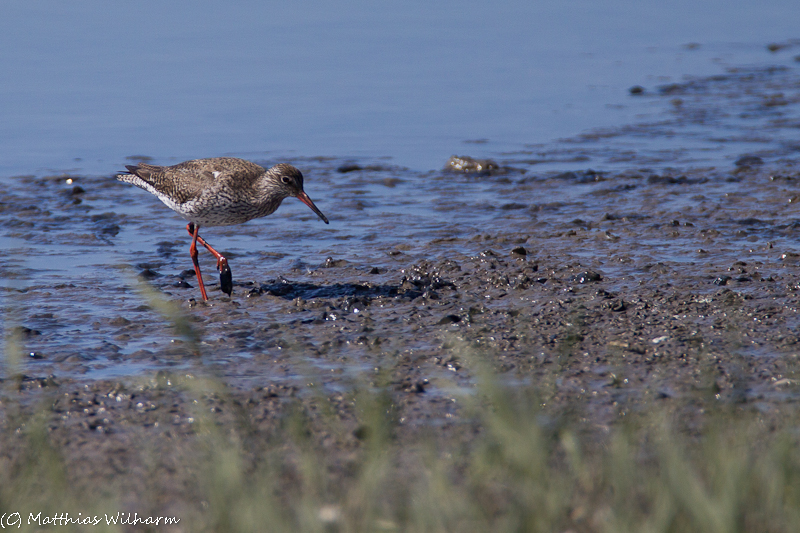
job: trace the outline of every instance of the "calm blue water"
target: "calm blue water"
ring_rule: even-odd
[[[650,88],[691,75],[711,75],[738,64],[790,64],[797,52],[771,54],[765,45],[798,37],[800,10],[793,0],[590,1],[410,2],[379,4],[368,2],[148,1],[117,3],[98,0],[3,2],[0,16],[0,176],[68,170],[105,174],[118,170],[127,155],[146,154],[160,163],[227,154],[256,158],[332,156],[343,157],[389,157],[394,163],[420,170],[441,168],[452,153],[486,155],[578,134],[586,130],[638,121],[656,112],[654,102],[630,97],[626,90],[636,83]],[[483,144],[464,144],[475,139],[489,140]]]

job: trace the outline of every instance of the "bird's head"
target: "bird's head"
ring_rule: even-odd
[[[277,191],[284,197],[292,196],[297,198],[304,203],[327,224],[329,223],[327,218],[316,206],[303,189],[303,176],[299,169],[291,165],[285,163],[281,163],[272,167],[266,172],[266,176],[270,183],[272,189]]]

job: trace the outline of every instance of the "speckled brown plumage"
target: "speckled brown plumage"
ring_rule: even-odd
[[[121,181],[133,184],[154,194],[165,204],[189,221],[187,229],[193,238],[190,251],[203,298],[207,298],[197,259],[196,243],[203,245],[217,258],[222,290],[230,294],[232,289],[231,275],[227,260],[203,240],[198,233],[200,226],[217,226],[238,224],[273,213],[286,197],[295,196],[308,206],[327,224],[328,220],[303,190],[303,175],[297,168],[288,164],[279,164],[267,169],[243,159],[222,157],[192,160],[170,166],[158,166],[143,163],[127,166],[127,172],[115,176]]]
[[[298,169],[288,164],[278,164],[268,170],[251,162],[236,158],[210,158],[188,161],[168,167],[145,164],[126,166],[128,173],[116,175],[119,180],[133,184],[154,194],[169,207],[191,222],[203,226],[213,226],[237,224],[273,213],[286,197],[295,196],[308,205],[327,223],[327,219],[313,205],[303,191],[303,175]]]

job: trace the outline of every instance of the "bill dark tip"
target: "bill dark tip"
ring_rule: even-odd
[[[314,203],[310,198],[305,192],[301,192],[301,193],[297,195],[297,198],[305,204],[315,213],[327,224],[329,224],[327,217],[318,209]]]

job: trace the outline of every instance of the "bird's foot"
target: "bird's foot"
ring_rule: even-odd
[[[229,297],[232,293],[232,273],[229,266],[227,260],[223,257],[219,257],[217,266],[220,273],[220,285],[221,291],[229,295]]]

